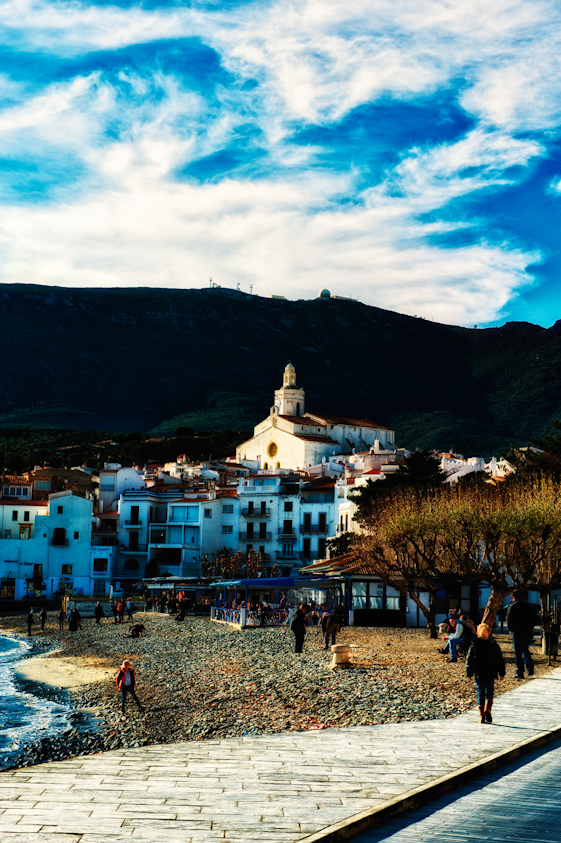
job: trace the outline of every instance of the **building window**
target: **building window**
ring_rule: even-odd
[[[63,564],[62,567],[62,575],[71,575],[72,573],[72,565],[67,564]]]
[[[293,510],[293,503],[292,501],[288,501],[284,503],[284,511],[287,512],[292,512]]]
[[[28,496],[28,491],[27,487],[23,487],[21,490],[21,496],[24,497]]]
[[[351,604],[353,610],[362,609],[366,609],[366,604],[367,586],[366,582],[354,582],[352,585],[352,600]]]
[[[64,546],[67,544],[66,531],[64,528],[56,528],[53,530],[52,543],[53,546]]]
[[[232,534],[233,532],[233,525],[222,525],[222,533],[225,534]]]
[[[63,506],[58,506],[57,509],[57,513],[59,514],[63,514]]]
[[[4,533],[4,539],[10,539],[11,537],[11,530],[5,530]]]
[[[323,537],[318,540],[318,555],[320,559],[321,559],[325,558],[326,554],[326,541]]]
[[[267,452],[269,457],[274,457],[277,455],[278,451],[278,447],[275,442],[271,442],[268,447]]]
[[[124,570],[127,571],[139,571],[139,564],[137,560],[135,559],[129,559],[125,561],[124,566]]]
[[[18,515],[17,511],[12,511],[12,521],[17,521],[18,519]]]
[[[34,486],[35,484],[35,489],[38,491],[48,491],[51,489],[51,485],[50,481],[46,480],[41,480],[43,481],[36,480]]]
[[[15,578],[5,578],[7,577],[1,579],[0,592],[0,598],[5,599],[15,599]]]
[[[204,509],[204,517],[207,518],[211,518],[212,516],[212,510],[210,509]]]
[[[94,573],[106,573],[108,570],[108,560],[105,558],[94,558],[93,563],[93,567]]]
[[[226,504],[222,506],[222,512],[227,514],[229,513],[233,513],[234,509],[234,508],[233,504]]]
[[[24,515],[23,519],[25,522],[29,522],[30,520],[30,512],[28,511],[24,511]]]
[[[31,524],[24,525],[26,524],[20,524],[19,529],[20,532],[19,537],[22,540],[26,540],[31,539]]]
[[[74,531],[74,540],[78,540],[79,538],[79,531]]]
[[[265,462],[264,465],[264,470],[268,470],[269,467],[267,462]]]

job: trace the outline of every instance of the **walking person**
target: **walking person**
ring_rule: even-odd
[[[491,709],[494,697],[494,682],[496,678],[503,680],[505,675],[505,663],[499,644],[492,636],[491,628],[486,624],[482,623],[477,628],[476,636],[469,649],[466,659],[466,674],[468,678],[475,677],[478,693],[478,699],[480,718],[480,723],[492,723]]]
[[[34,617],[33,608],[30,608],[29,612],[26,619],[27,628],[28,632],[27,631],[28,636],[32,636],[31,628],[34,622]]]
[[[99,625],[102,617],[105,617],[104,611],[100,601],[97,601],[96,605],[94,609],[94,615],[96,620],[96,624]]]
[[[124,714],[126,704],[127,694],[131,695],[140,711],[144,710],[136,694],[135,688],[136,680],[134,669],[130,666],[130,662],[126,660],[122,663],[116,677],[116,683],[118,688],[121,692],[122,697],[121,701],[122,711]]]
[[[127,616],[129,621],[132,621],[133,617],[133,613],[135,609],[135,605],[134,604],[130,598],[128,598],[126,602],[126,608]]]
[[[291,629],[295,636],[295,653],[302,653],[305,635],[306,619],[306,615],[308,608],[307,604],[302,603],[296,612],[291,624]]]
[[[516,667],[516,679],[524,679],[524,667],[526,666],[529,678],[534,676],[534,663],[529,648],[534,636],[534,627],[537,619],[538,609],[527,602],[524,598],[522,590],[516,588],[511,595],[511,604],[507,611],[506,618],[507,628],[512,635]]]
[[[65,613],[63,608],[61,608],[59,612],[58,618],[59,624],[59,630],[63,630],[64,629],[64,625]]]
[[[122,599],[118,601],[117,608],[117,612],[120,624],[124,623],[124,618],[125,606],[123,601]]]
[[[110,605],[110,609],[114,617],[114,624],[118,624],[118,615],[117,606],[115,602],[111,601]]]
[[[40,620],[41,630],[43,633],[47,617],[47,612],[45,608],[43,607],[40,613]]]

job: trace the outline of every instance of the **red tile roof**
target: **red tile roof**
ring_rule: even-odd
[[[314,442],[318,442],[331,445],[334,445],[341,449],[340,443],[336,441],[325,435],[316,434],[294,433],[293,435],[300,439],[307,441]]]
[[[41,501],[35,500],[26,500],[24,501],[19,498],[14,499],[10,500],[9,498],[0,498],[0,505],[9,506],[9,505],[23,507],[21,506],[44,507],[48,507],[48,501],[42,500]]]
[[[326,424],[331,424],[344,425],[354,427],[365,427],[383,430],[388,430],[385,426],[377,424],[367,419],[360,419],[349,417],[334,416],[322,414],[307,414],[314,421],[322,422]]]

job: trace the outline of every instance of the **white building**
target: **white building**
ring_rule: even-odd
[[[25,597],[49,597],[57,591],[61,593],[71,590],[89,594],[91,587],[91,577],[90,554],[92,526],[92,501],[68,491],[50,495],[48,502],[12,502],[2,499],[0,509],[0,572],[2,597],[19,600]]]
[[[274,402],[268,417],[254,428],[254,436],[237,447],[236,460],[267,470],[282,468],[296,470],[315,465],[335,454],[349,454],[354,450],[361,451],[376,448],[390,451],[394,449],[395,435],[393,431],[364,419],[356,419],[337,416],[317,415],[305,411],[305,391],[297,385],[295,368],[289,363],[285,369],[282,387],[275,391]]]

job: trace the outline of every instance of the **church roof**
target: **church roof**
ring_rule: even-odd
[[[325,426],[325,423],[314,418],[313,418],[307,414],[303,416],[279,415],[278,418],[291,422],[295,424],[305,425],[312,426]]]
[[[295,433],[293,435],[297,438],[307,441],[314,442],[318,442],[332,445],[337,446],[340,450],[341,446],[339,442],[326,435],[316,434]]]
[[[322,414],[307,414],[307,418],[311,419],[311,423],[333,424],[350,426],[355,427],[365,427],[383,430],[388,430],[385,426],[377,424],[367,419],[359,419],[351,417],[334,416]]]

